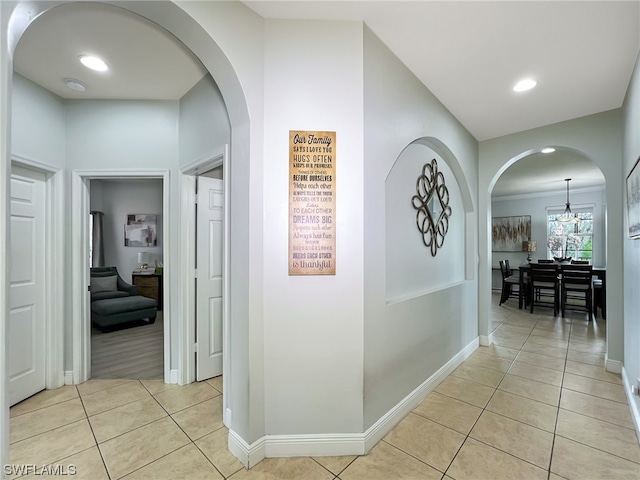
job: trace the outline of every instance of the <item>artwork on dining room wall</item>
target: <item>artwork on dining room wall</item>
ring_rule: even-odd
[[[501,252],[518,252],[522,251],[522,242],[531,239],[531,216],[526,215],[524,216],[496,217],[492,217],[492,251]]]
[[[627,208],[628,234],[629,238],[640,239],[640,169],[637,168],[640,161],[640,157],[639,157],[626,179],[627,195]]]
[[[140,247],[157,246],[157,226],[155,214],[127,214],[124,235],[124,245],[130,247]]]

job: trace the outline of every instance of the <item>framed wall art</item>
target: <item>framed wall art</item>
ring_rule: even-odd
[[[130,247],[142,247],[157,246],[157,216],[154,214],[127,214],[124,235],[124,245]]]
[[[637,168],[640,161],[640,156],[635,163],[626,179],[627,197],[627,210],[628,232],[629,238],[637,239],[640,238],[640,169]]]
[[[531,216],[526,215],[524,216],[496,217],[492,217],[492,251],[499,252],[522,252],[522,242],[527,241],[531,239]]]

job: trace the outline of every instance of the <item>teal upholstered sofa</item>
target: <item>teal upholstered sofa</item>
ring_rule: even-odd
[[[120,276],[116,267],[95,267],[90,269],[91,283],[90,289],[91,293],[91,301],[93,301],[137,295],[137,287],[127,283]]]
[[[138,322],[148,318],[147,324],[154,323],[157,315],[157,305],[154,299],[137,295],[137,288],[124,281],[118,273],[116,267],[93,267],[91,271],[91,283],[90,287],[91,297],[91,320],[96,327],[104,331],[111,330],[118,326],[128,325],[133,326]]]

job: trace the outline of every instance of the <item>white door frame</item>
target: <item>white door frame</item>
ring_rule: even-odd
[[[207,155],[188,164],[181,169],[181,223],[180,274],[181,296],[181,317],[189,320],[182,322],[181,333],[181,368],[179,373],[180,385],[196,381],[194,341],[195,337],[195,286],[196,216],[195,212],[196,176],[218,166],[223,166],[224,198],[223,273],[223,421],[226,426],[230,425],[230,415],[227,406],[227,396],[230,366],[230,318],[229,311],[230,301],[230,190],[229,145],[225,145],[223,151]]]
[[[72,256],[71,260],[72,276],[72,331],[73,359],[72,384],[84,383],[90,378],[91,356],[91,333],[90,322],[86,315],[89,310],[88,287],[90,283],[89,272],[89,233],[88,224],[90,199],[86,181],[94,179],[163,179],[163,261],[164,265],[163,278],[163,289],[170,294],[164,296],[163,320],[164,352],[164,383],[172,383],[171,372],[171,331],[172,317],[171,300],[174,295],[169,286],[173,277],[171,260],[172,256],[172,245],[169,228],[172,222],[170,207],[170,180],[169,169],[160,170],[72,170],[71,175],[71,203],[74,207],[71,220],[71,230]]]
[[[64,383],[64,336],[65,326],[63,321],[64,317],[64,282],[60,280],[65,278],[64,269],[65,244],[64,239],[64,171],[20,155],[11,154],[11,166],[17,166],[45,174],[45,252],[44,305],[45,339],[45,388],[50,389],[61,387]]]

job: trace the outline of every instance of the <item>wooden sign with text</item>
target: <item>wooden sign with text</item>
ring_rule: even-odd
[[[336,192],[335,159],[335,148],[336,132],[289,131],[289,275],[335,275],[335,240],[336,236],[335,199]]]

